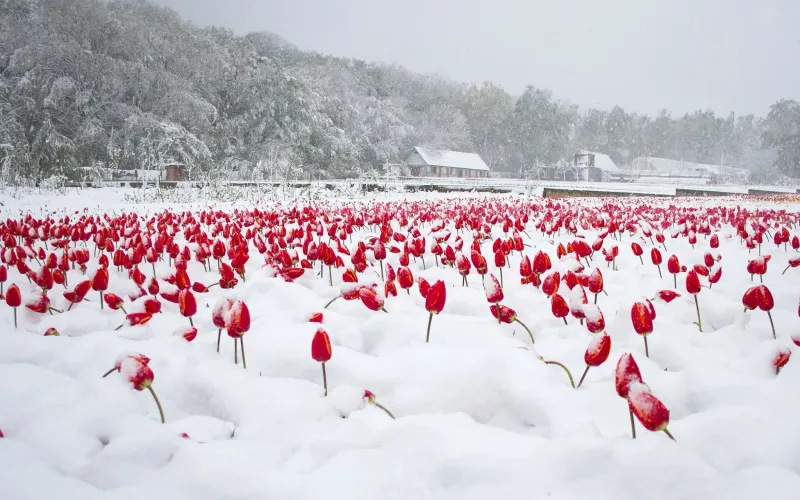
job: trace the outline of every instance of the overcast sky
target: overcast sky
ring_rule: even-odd
[[[528,84],[551,89],[557,97],[582,106],[608,109],[617,104],[629,110],[653,114],[663,107],[677,114],[698,109],[765,115],[770,105],[781,98],[800,99],[800,0],[336,0],[155,0],[173,8],[198,25],[221,25],[240,33],[265,30],[279,34],[298,47],[327,54],[400,64],[416,71],[439,73],[458,81],[473,82],[493,81],[516,95]]]

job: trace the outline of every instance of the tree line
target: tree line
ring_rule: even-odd
[[[544,89],[529,86],[518,97],[491,83],[479,85],[461,84],[436,75],[414,73],[402,67],[304,52],[274,34],[262,32],[240,36],[220,27],[199,28],[183,20],[174,11],[140,0],[0,0],[0,163],[3,183],[37,182],[52,176],[74,177],[98,170],[156,169],[178,163],[193,179],[299,177],[342,178],[378,172],[387,163],[401,163],[415,145],[480,153],[493,171],[523,176],[567,161],[577,148],[607,153],[620,166],[641,155],[744,167],[767,179],[774,179],[776,165],[787,175],[800,176],[800,107],[793,101],[779,101],[765,119],[749,115],[718,116],[708,109],[673,117],[666,109],[654,117],[628,112],[616,105],[612,110],[581,109]]]

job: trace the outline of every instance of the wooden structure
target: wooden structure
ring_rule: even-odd
[[[469,178],[489,178],[489,168],[478,154],[432,149],[416,146],[405,162],[405,174],[414,177],[446,177]]]

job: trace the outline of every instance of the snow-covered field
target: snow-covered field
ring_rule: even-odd
[[[69,264],[66,291],[95,276],[102,264],[94,239],[107,228],[108,292],[122,297],[127,313],[144,312],[154,268],[161,293],[175,291],[176,264],[169,256],[170,246],[189,247],[188,278],[208,286],[221,280],[217,262],[209,256],[207,267],[197,260],[197,250],[220,240],[228,250],[241,233],[250,257],[234,288],[195,293],[197,337],[189,341],[179,334],[190,324],[178,305],[157,295],[163,309],[144,325],[128,326],[123,311],[102,307],[95,289],[71,308],[59,283],[48,292],[53,307],[65,313],[42,314],[26,309],[42,290],[9,264],[5,293],[14,282],[23,296],[16,330],[11,306],[0,305],[0,499],[40,499],[365,499],[796,499],[800,493],[800,363],[792,358],[779,372],[773,363],[780,352],[797,350],[800,266],[781,273],[798,254],[790,240],[800,234],[798,204],[756,199],[580,199],[561,201],[505,196],[395,196],[380,200],[176,205],[124,203],[118,190],[2,199],[1,246],[29,246],[32,251],[2,250],[4,263],[19,253],[38,277],[51,252],[60,260],[65,238],[72,253],[89,250],[85,273]],[[397,295],[385,297],[384,312],[370,310],[361,299],[328,301],[357,285],[342,283],[362,242],[367,268],[356,274],[360,285],[376,284],[378,302],[386,294],[374,248],[380,234],[385,235],[386,261],[397,272],[407,243],[414,283],[408,294],[397,276]],[[596,337],[572,312],[564,319],[554,316],[548,295],[559,271],[558,291],[572,310],[597,321],[598,311],[581,305],[581,288],[592,305],[597,282],[586,280],[599,268],[605,289],[596,298],[612,345],[607,361],[589,370],[581,387],[574,389],[563,368],[541,360],[556,360],[570,369],[576,385],[585,368],[584,353]],[[636,420],[633,440],[628,403],[616,393],[615,370],[622,354],[632,353],[646,387],[634,384],[637,396],[648,390],[669,409],[669,433],[648,431]],[[479,246],[490,274],[500,279],[493,249],[496,239],[513,240],[516,223],[523,247],[506,255],[502,300],[533,333],[535,345],[520,323],[497,323],[470,251],[475,235],[485,236]],[[251,325],[244,336],[247,368],[234,361],[234,339],[223,330],[220,354],[211,310],[222,296],[246,303]],[[771,255],[763,281],[775,300],[770,312],[778,339],[773,339],[768,313],[758,308],[743,313],[743,293],[761,282],[747,267],[760,254]],[[136,390],[127,378],[144,366],[132,360],[103,378],[123,353],[146,354],[166,420],[164,425],[149,390]],[[649,359],[630,316],[633,303],[650,298],[657,314],[648,341]],[[456,266],[444,266],[431,252],[437,240],[455,250],[461,238],[463,256],[472,263],[466,288]],[[113,261],[119,247],[131,258],[140,245],[161,260],[130,265],[145,275],[142,298],[130,272]],[[432,316],[429,344],[425,340],[433,299],[421,296],[417,279],[445,283],[446,299],[441,313]],[[309,251],[308,241],[328,244],[345,266],[331,268],[316,261],[298,277]],[[553,266],[541,275],[545,285],[522,284],[520,263],[526,256],[536,268],[538,251],[547,254]],[[320,326],[329,334],[331,359],[325,363],[329,394],[324,397],[322,364],[312,358],[312,340]],[[667,304],[657,292],[675,289],[667,261],[673,253],[687,269],[676,276],[678,297]],[[703,329],[698,331],[695,302],[685,286],[696,264],[702,289],[697,296]],[[50,235],[28,241],[11,236],[27,232],[47,217]],[[577,261],[578,239],[591,246],[602,237],[602,249]],[[707,252],[711,254],[710,277],[721,267],[722,277],[710,287],[703,267]],[[764,242],[749,251],[736,226]],[[661,249],[663,278],[650,258],[652,248]],[[413,256],[417,230],[424,241],[424,255]],[[772,240],[784,227],[791,238],[783,245]],[[363,397],[367,389],[395,418]],[[631,242],[643,247],[642,262],[632,251]],[[314,313],[322,313],[322,324],[308,321]],[[612,220],[621,230],[605,236]],[[653,417],[652,405],[636,408]],[[43,335],[52,326],[61,336]]]

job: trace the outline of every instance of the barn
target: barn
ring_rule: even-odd
[[[489,174],[489,168],[478,154],[443,150],[438,150],[421,147],[415,147],[404,163],[406,174],[415,177],[445,177],[468,178],[487,178]]]
[[[597,182],[614,180],[619,176],[620,172],[618,167],[608,155],[601,153],[586,151],[577,151],[573,157],[573,166],[578,175],[578,179],[585,181]]]

